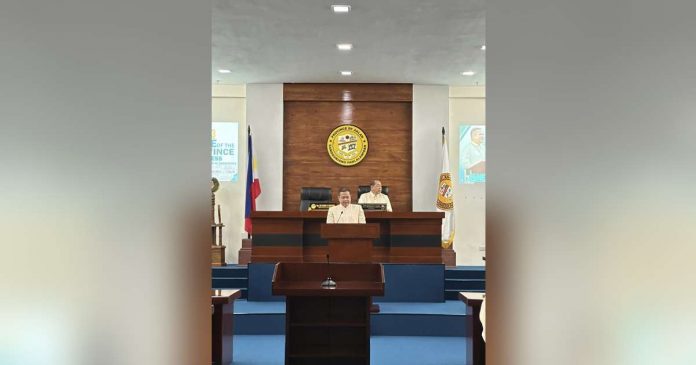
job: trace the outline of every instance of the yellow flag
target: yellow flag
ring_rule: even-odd
[[[453,189],[449,163],[447,143],[445,137],[445,130],[443,126],[442,131],[442,151],[443,155],[442,164],[442,169],[439,177],[438,190],[436,202],[436,207],[438,211],[443,211],[445,214],[442,224],[442,248],[451,248],[453,241],[455,232],[454,219],[454,210]]]

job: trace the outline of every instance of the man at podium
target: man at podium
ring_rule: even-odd
[[[374,204],[386,204],[386,210],[391,213],[392,209],[389,198],[387,195],[381,193],[382,189],[381,181],[377,180],[373,180],[370,184],[371,191],[360,195],[358,203],[361,204],[365,203]]]
[[[330,208],[327,215],[326,223],[366,223],[364,212],[361,206],[356,204],[351,204],[351,198],[349,189],[346,187],[340,187],[338,198],[340,204]]]
[[[485,153],[484,134],[481,128],[473,128],[470,133],[471,142],[464,147],[462,153],[462,166],[465,171],[465,174],[480,173],[485,173]]]

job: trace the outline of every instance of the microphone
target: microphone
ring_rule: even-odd
[[[340,221],[340,220],[344,211],[342,210],[339,215],[338,219],[334,222],[337,223]],[[327,256],[327,261],[328,259],[328,254]]]
[[[330,274],[330,258],[329,254],[326,254],[327,264],[327,270],[328,274],[326,279],[321,283],[322,288],[327,288],[332,289],[336,288],[336,283],[332,278]]]

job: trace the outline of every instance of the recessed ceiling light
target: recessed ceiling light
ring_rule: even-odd
[[[353,47],[353,45],[349,43],[344,43],[342,44],[337,44],[337,48],[340,50],[345,51],[351,50]]]
[[[350,76],[352,75],[352,71],[340,71],[340,74],[343,76]]]
[[[221,73],[231,73],[231,70],[227,69],[219,69],[218,72]]]
[[[484,50],[485,52],[486,48],[486,45],[485,44],[481,46],[481,50]]]
[[[475,72],[473,71],[465,71],[461,73],[464,76],[471,76],[475,75]]]
[[[349,5],[333,5],[331,6],[334,13],[347,13],[351,10],[351,6]]]

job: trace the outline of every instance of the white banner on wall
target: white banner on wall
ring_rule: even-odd
[[[239,122],[212,122],[212,135],[211,164],[212,176],[221,181],[238,181],[238,140]]]

